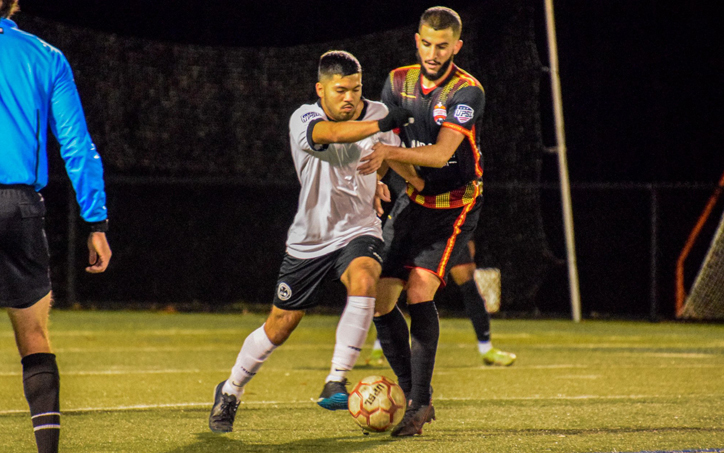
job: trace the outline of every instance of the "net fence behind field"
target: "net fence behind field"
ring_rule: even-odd
[[[314,88],[318,56],[330,49],[345,49],[356,55],[363,66],[365,96],[377,100],[388,70],[415,62],[413,36],[416,24],[359,37],[286,47],[235,47],[184,45],[105,33],[20,14],[19,25],[62,49],[73,67],[94,141],[103,157],[109,184],[109,211],[117,231],[114,279],[94,289],[92,283],[79,290],[81,298],[90,287],[94,298],[112,300],[181,298],[222,301],[243,298],[257,303],[271,294],[280,257],[268,251],[268,241],[282,242],[291,213],[278,211],[274,197],[296,198],[297,182],[289,152],[287,122],[292,110],[315,99]],[[462,11],[464,47],[455,62],[481,80],[488,96],[480,142],[485,161],[486,200],[476,238],[479,266],[502,270],[502,310],[531,310],[537,291],[554,262],[542,225],[539,183],[543,150],[539,100],[542,66],[536,46],[533,6],[526,0],[513,0],[504,2],[483,1]],[[213,181],[212,193],[226,192],[226,186],[242,200],[238,213],[226,200],[222,216],[212,201],[199,207],[182,204],[198,201],[197,195],[172,203],[152,202],[153,211],[137,205],[145,198],[139,191],[158,192],[153,183],[163,177],[165,185],[176,184],[181,192],[201,193],[208,189],[202,181]],[[161,268],[139,279],[139,263],[155,262],[165,253],[157,247],[139,247],[138,243],[154,243],[150,225],[165,226],[162,246],[178,249],[189,272]],[[252,212],[257,223],[271,225],[282,234],[269,234],[259,241],[237,228],[212,228],[216,236],[209,238],[209,221],[244,223],[240,219]],[[247,243],[226,249],[224,261],[241,268],[233,271],[213,266],[189,264],[208,262],[206,242]],[[52,169],[59,176],[63,168],[56,164]],[[129,282],[134,282],[133,296],[129,296]],[[247,256],[259,258],[249,264]]]

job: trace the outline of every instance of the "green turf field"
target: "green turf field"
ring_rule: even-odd
[[[329,368],[337,317],[317,315],[307,317],[288,342],[274,353],[249,386],[232,434],[216,435],[208,431],[207,420],[214,385],[226,378],[245,336],[263,322],[263,315],[55,311],[52,315],[52,340],[61,370],[62,451],[71,452],[461,452],[604,452],[673,451],[724,448],[724,325],[586,321],[578,324],[568,321],[493,320],[493,338],[496,346],[518,353],[518,362],[510,368],[483,367],[478,361],[471,327],[466,319],[444,319],[433,385],[438,420],[425,428],[424,436],[393,440],[387,433],[363,435],[347,412],[326,412],[311,401],[318,396]],[[31,425],[22,391],[21,370],[7,316],[0,316],[0,452],[34,452]],[[395,377],[388,367],[358,366],[351,375],[352,381],[374,373]]]

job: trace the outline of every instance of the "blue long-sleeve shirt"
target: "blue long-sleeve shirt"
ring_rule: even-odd
[[[61,155],[65,162],[66,171],[74,187],[82,218],[88,222],[99,222],[107,218],[102,161],[90,137],[70,65],[64,55],[57,49],[31,34],[21,31],[11,19],[0,19],[0,184],[23,184],[32,186],[38,191],[47,185],[48,177],[46,145],[48,125],[59,142]]]

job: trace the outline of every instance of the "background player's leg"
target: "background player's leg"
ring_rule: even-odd
[[[473,277],[476,267],[475,263],[466,263],[455,266],[450,270],[450,274],[453,280],[460,288],[466,313],[472,322],[478,341],[483,342],[488,344],[487,349],[490,349],[490,317],[485,307],[484,301],[478,292],[476,284]]]
[[[468,245],[470,256],[470,262],[465,262],[450,268],[450,276],[460,289],[466,313],[472,323],[478,342],[478,350],[483,362],[488,365],[508,366],[513,364],[516,359],[516,355],[493,347],[491,340],[490,327],[490,315],[486,308],[485,302],[474,279],[476,264],[472,261],[475,252],[474,242],[470,241]]]
[[[55,356],[51,351],[47,326],[52,294],[48,293],[45,297],[30,307],[22,309],[9,308],[7,311],[14,329],[16,341],[22,359],[24,392],[29,405],[39,453],[54,452],[58,451],[60,428],[59,389],[59,375]]]
[[[407,396],[412,388],[411,366],[410,359],[411,355],[410,344],[410,336],[406,320],[396,303],[403,288],[403,280],[391,278],[381,278],[378,284],[376,312],[373,320],[377,331],[377,335],[385,355],[393,371],[398,379],[398,383]]]

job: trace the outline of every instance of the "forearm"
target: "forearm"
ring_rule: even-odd
[[[346,121],[342,122],[322,121],[314,126],[312,137],[315,143],[319,144],[342,143],[352,143],[363,139],[380,131],[378,121]]]
[[[424,187],[424,179],[419,176],[414,166],[410,164],[402,163],[395,161],[385,161],[390,165],[388,166],[414,187],[416,190],[421,191]]]
[[[404,164],[409,164],[419,166],[438,168],[444,167],[454,152],[454,149],[451,151],[438,144],[410,148],[394,147],[389,148],[386,160]],[[390,162],[391,168],[396,169],[392,162]]]

